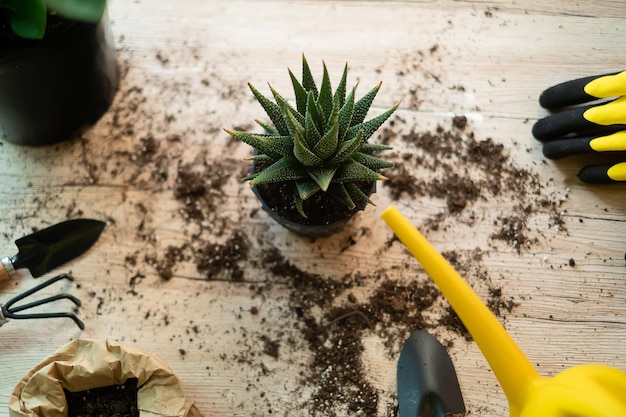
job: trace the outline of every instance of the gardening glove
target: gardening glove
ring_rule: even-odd
[[[543,153],[547,158],[556,159],[572,155],[609,152],[626,151],[626,71],[623,72],[592,76],[563,82],[545,90],[539,98],[540,106],[556,112],[536,122],[532,130],[533,136],[543,142]],[[582,168],[578,176],[584,183],[612,183],[626,180],[626,162],[613,162],[599,165],[589,165]],[[597,103],[587,104],[598,99]]]

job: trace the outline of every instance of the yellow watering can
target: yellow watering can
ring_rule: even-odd
[[[602,364],[588,364],[572,367],[551,378],[540,376],[528,359],[495,317],[471,288],[446,260],[394,206],[390,206],[382,213],[382,217],[438,286],[477,343],[501,385],[508,399],[511,417],[626,417],[626,372]]]

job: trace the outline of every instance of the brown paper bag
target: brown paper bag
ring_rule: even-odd
[[[140,417],[202,417],[197,408],[185,399],[180,381],[166,364],[153,354],[114,341],[103,339],[76,339],[63,347],[34,368],[18,383],[11,396],[9,403],[10,417],[66,417],[68,412],[64,389],[75,392],[118,384],[122,384],[129,378],[137,378],[138,393],[137,398]]]

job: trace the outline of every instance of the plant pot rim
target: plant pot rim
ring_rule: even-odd
[[[355,212],[348,216],[327,224],[316,225],[314,224],[303,224],[285,218],[268,206],[265,200],[262,196],[257,186],[252,186],[252,191],[261,203],[261,208],[274,220],[289,230],[304,236],[315,238],[320,237],[328,237],[338,232],[352,220],[357,213],[364,210],[367,206],[367,203],[362,207],[357,206],[358,208]],[[372,184],[370,195],[376,193],[376,183],[375,180]]]

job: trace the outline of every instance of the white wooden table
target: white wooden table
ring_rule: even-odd
[[[11,321],[0,330],[0,416],[7,415],[9,397],[18,380],[41,360],[74,337],[114,338],[156,353],[172,367],[182,381],[188,396],[206,416],[310,416],[309,404],[317,386],[306,381],[315,352],[306,344],[290,278],[277,277],[262,265],[261,256],[275,249],[296,269],[340,282],[345,275],[365,277],[362,283],[333,299],[333,306],[346,305],[348,292],[364,303],[383,280],[427,282],[427,276],[398,242],[389,245],[392,234],[378,216],[390,203],[397,206],[420,228],[447,209],[445,199],[428,196],[391,198],[389,187],[379,186],[374,202],[340,235],[312,242],[287,232],[263,214],[248,187],[237,182],[246,169],[247,146],[231,142],[221,128],[248,127],[265,116],[245,85],[249,81],[267,94],[266,81],[291,99],[287,67],[299,74],[301,54],[305,53],[316,77],[321,75],[321,60],[326,62],[336,83],[345,62],[349,62],[349,83],[360,82],[360,95],[382,80],[384,84],[373,106],[376,112],[402,102],[391,130],[398,135],[390,142],[398,154],[413,150],[401,137],[407,133],[451,129],[452,116],[466,116],[469,124],[463,134],[502,144],[511,164],[540,179],[537,192],[524,199],[507,192],[470,201],[459,215],[446,215],[441,228],[424,230],[437,249],[466,258],[478,247],[484,256],[469,269],[483,273],[489,280],[467,275],[481,297],[488,297],[488,288],[497,288],[517,306],[499,317],[542,375],[552,375],[577,363],[600,362],[626,370],[626,265],[626,190],[623,186],[589,187],[574,177],[586,158],[547,162],[530,132],[533,121],[548,114],[536,103],[541,90],[560,81],[623,69],[626,52],[626,22],[621,1],[488,1],[291,1],[111,0],[109,9],[124,79],[112,109],[81,139],[45,148],[24,148],[0,142],[1,253],[13,256],[17,237],[68,218],[93,217],[109,223],[99,242],[84,255],[50,274],[72,271],[78,285],[61,287],[84,301],[78,313],[87,326],[83,333],[67,320]],[[469,414],[484,417],[508,415],[506,399],[476,344],[436,323],[443,310],[442,298],[429,314],[430,331],[453,345],[448,349],[456,367]],[[229,268],[209,278],[197,269],[190,249],[172,264],[173,278],[164,280],[154,264],[163,261],[170,247],[201,247],[226,241],[234,230],[242,230],[249,240],[249,259],[240,265],[244,281],[232,282]],[[378,327],[361,331],[365,378],[378,395],[377,416],[393,415],[396,402],[395,374],[400,343],[386,349]],[[179,165],[198,173],[215,193],[215,207],[201,223],[184,216],[186,200],[175,198]],[[493,236],[503,218],[517,212],[519,204],[533,204],[525,232],[530,243],[519,251]],[[23,271],[0,291],[0,303],[38,283]],[[324,307],[316,307],[306,312],[323,324]],[[267,354],[267,338],[280,346],[277,357]],[[145,147],[151,136],[160,146],[153,152]],[[331,406],[340,415],[351,415],[339,405]],[[430,170],[417,175],[428,182]],[[540,207],[539,198],[556,205]],[[565,224],[555,228],[555,216]]]

